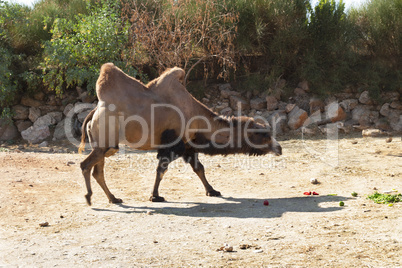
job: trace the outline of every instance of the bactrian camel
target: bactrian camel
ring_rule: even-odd
[[[215,190],[208,182],[205,176],[204,169],[198,158],[198,152],[210,155],[226,155],[239,153],[253,155],[263,155],[269,153],[281,155],[282,149],[278,142],[271,136],[267,128],[248,117],[223,117],[218,115],[194,98],[186,89],[182,83],[185,73],[182,69],[175,67],[166,71],[158,78],[145,85],[136,79],[129,76],[110,62],[102,66],[96,85],[96,91],[99,101],[97,107],[88,114],[83,123],[80,152],[84,149],[87,137],[92,148],[91,152],[81,164],[82,173],[85,179],[87,189],[86,200],[90,206],[92,193],[90,178],[91,169],[93,176],[105,192],[110,202],[115,203],[122,203],[121,199],[115,197],[110,191],[105,183],[104,174],[105,157],[111,156],[117,152],[120,144],[125,144],[135,149],[142,150],[157,150],[159,162],[156,172],[156,179],[150,200],[154,202],[161,202],[165,199],[159,195],[158,187],[170,163],[181,156],[189,164],[201,180],[208,196],[221,196],[220,192]]]

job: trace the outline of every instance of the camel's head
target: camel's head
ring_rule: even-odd
[[[263,125],[255,122],[253,122],[250,126],[247,131],[248,135],[248,139],[250,142],[249,146],[253,148],[254,149],[262,151],[264,153],[271,153],[277,155],[277,156],[282,155],[282,148],[275,138],[271,136],[271,132],[270,129]]]

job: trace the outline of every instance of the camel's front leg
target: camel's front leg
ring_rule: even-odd
[[[176,135],[174,130],[165,130],[162,134],[161,140],[161,144],[169,144],[172,146],[165,148],[158,149],[158,153],[157,157],[159,160],[155,182],[153,190],[152,195],[149,200],[153,202],[162,202],[166,200],[159,195],[158,189],[161,181],[168,168],[168,165],[179,157],[183,156],[185,149],[185,145],[181,140],[173,144],[171,143],[177,139],[177,135]]]
[[[185,160],[190,164],[193,170],[198,176],[202,182],[206,191],[206,195],[209,196],[221,196],[220,192],[213,189],[213,188],[208,182],[206,178],[205,173],[204,167],[198,158],[198,153],[194,153],[192,154],[187,156]]]
[[[164,202],[165,200],[163,197],[159,196],[159,192],[158,191],[160,183],[162,179],[168,168],[169,163],[171,162],[170,159],[166,158],[160,158],[157,169],[156,177],[154,185],[152,194],[149,200],[153,202]]]

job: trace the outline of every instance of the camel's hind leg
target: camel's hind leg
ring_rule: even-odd
[[[117,199],[111,194],[106,185],[104,179],[104,174],[103,170],[104,164],[104,158],[110,154],[110,150],[116,150],[113,148],[94,148],[87,158],[81,163],[81,168],[83,176],[84,176],[87,190],[87,194],[85,195],[88,205],[91,205],[91,198],[92,194],[90,178],[92,168],[94,168],[94,176],[107,195],[110,201],[113,202],[112,200],[117,201],[122,201]]]
[[[102,160],[97,163],[94,167],[93,172],[92,174],[98,183],[104,191],[108,198],[110,203],[121,203],[123,202],[122,199],[116,198],[110,191],[107,186],[105,182],[104,175],[104,166],[105,162],[104,157]]]

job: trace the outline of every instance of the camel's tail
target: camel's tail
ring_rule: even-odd
[[[80,145],[78,149],[79,154],[83,153],[82,152],[85,148],[87,134],[86,127],[87,125],[91,120],[94,114],[97,109],[97,107],[95,107],[86,117],[84,120],[82,127],[82,130],[81,141]]]

